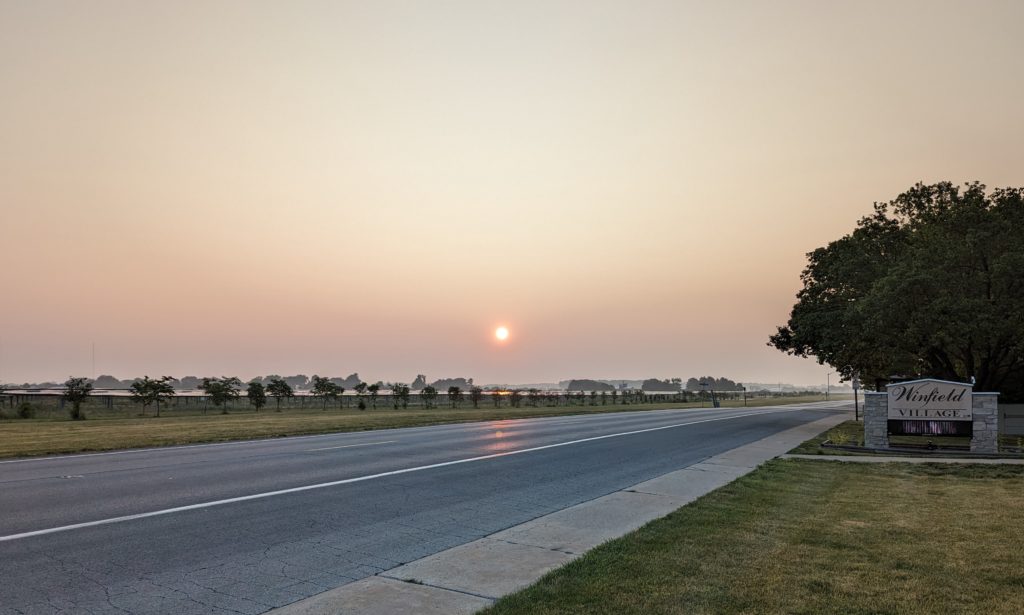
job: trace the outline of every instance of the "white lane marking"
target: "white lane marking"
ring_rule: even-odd
[[[332,432],[332,433],[260,438],[257,439],[183,445],[161,446],[89,453],[47,455],[20,459],[0,460],[0,465],[7,464],[52,461],[89,457],[131,454],[170,452],[183,449],[262,444],[286,443],[306,439],[318,439],[343,436],[354,436],[360,432]],[[645,410],[593,413],[544,417],[512,418],[503,419],[498,418],[481,421],[472,421],[399,428],[388,428],[388,430],[414,431],[442,428],[474,428],[486,430],[491,428],[488,424],[497,421],[514,421],[524,423],[545,422],[551,424],[569,424],[592,418],[611,418],[625,416],[649,416],[664,413],[690,412],[703,413],[718,411],[737,410],[738,408],[674,408],[670,409]],[[840,404],[844,402],[804,402],[782,406],[799,409],[833,409],[840,406],[826,406],[822,404]],[[750,406],[751,409],[762,409],[777,408],[781,406]],[[551,419],[562,419],[558,423]]]
[[[153,517],[235,503],[248,501],[354,483],[426,470],[538,451],[611,438],[663,430],[704,423],[736,419],[752,416],[802,411],[803,408],[751,412],[723,417],[719,417],[586,438],[517,450],[509,451],[396,470],[346,479],[230,498],[158,510],[20,533],[0,537],[0,542],[4,542],[74,530]]]
[[[368,446],[393,443],[398,441],[381,441],[379,442],[374,442],[355,444],[344,445],[311,449],[306,449],[305,453],[306,452],[310,452],[330,450],[340,449],[347,448]]]

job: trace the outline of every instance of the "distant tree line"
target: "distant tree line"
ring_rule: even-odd
[[[344,390],[354,391],[359,384],[364,383],[357,372],[345,377],[323,377],[316,375],[311,377],[304,374],[289,376],[271,375],[253,378],[247,382],[257,382],[267,388],[273,381],[284,381],[293,391],[302,390],[312,391],[319,384],[322,388],[324,380]],[[454,385],[462,390],[470,390],[474,385],[474,378],[442,378],[429,383],[424,375],[419,374],[413,382],[409,389],[419,392],[429,385],[438,390],[446,390]],[[94,389],[113,390],[131,390],[134,385],[145,379],[143,378],[119,379],[111,375],[103,374],[94,379],[85,379]],[[186,376],[181,378],[163,377],[164,382],[176,390],[201,390],[207,378],[195,376]],[[47,381],[38,383],[25,383],[16,386],[20,388],[60,388],[63,384]],[[376,384],[382,387],[386,384],[379,380]],[[365,382],[368,387],[374,383]]]
[[[574,379],[566,382],[565,387],[567,391],[602,392],[609,392],[615,390],[632,390],[636,388],[645,392],[664,392],[668,393],[685,391],[698,391],[712,389],[716,391],[743,391],[742,385],[724,377],[719,378],[707,376],[688,378],[685,388],[681,378],[658,379],[652,378],[641,381],[639,387],[615,386],[614,381],[586,379]]]
[[[289,376],[270,375],[251,379],[246,384],[257,383],[263,386],[266,393],[272,383],[284,383],[290,388],[293,397],[297,391],[307,391],[323,401],[330,403],[347,391],[354,392],[372,405],[373,393],[369,388],[375,386],[377,391],[390,390],[393,383],[378,382],[372,383],[363,381],[357,372],[344,378],[301,374]],[[639,390],[649,392],[700,391],[702,382],[717,391],[741,391],[741,385],[727,378],[707,377],[689,378],[684,386],[681,378],[658,379],[654,378],[633,381],[619,380],[573,379],[560,382],[565,390],[574,392]],[[445,378],[429,381],[423,374],[419,374],[408,387],[411,392],[421,392],[430,387],[437,391],[447,391],[454,386],[462,392],[468,392],[477,386],[472,378]],[[133,391],[137,384],[147,390],[152,386],[148,377],[121,380],[109,375],[101,375],[94,380],[84,379],[95,389]],[[220,379],[205,377],[187,376],[179,379],[168,376],[160,377],[161,385],[177,391],[188,390],[205,390],[205,386]],[[61,388],[60,384],[52,382],[30,384],[25,382],[20,388]],[[489,389],[515,388],[511,387],[490,386]],[[276,389],[283,391],[282,385],[278,384]]]
[[[568,391],[472,386],[467,389],[453,385],[442,391],[429,384],[417,392],[405,383],[357,383],[350,392],[329,378],[315,375],[308,380],[309,391],[300,396],[286,379],[274,378],[264,385],[262,378],[246,383],[235,377],[205,378],[200,381],[198,389],[204,396],[180,396],[172,386],[170,377],[155,378],[145,377],[135,380],[129,388],[128,400],[140,406],[142,416],[153,406],[158,417],[170,405],[201,405],[205,415],[210,405],[226,415],[243,398],[257,413],[272,401],[275,411],[283,411],[283,407],[318,407],[325,411],[332,407],[346,408],[346,391],[349,406],[362,410],[379,408],[381,403],[396,410],[414,405],[429,409],[445,406],[455,409],[467,407],[479,408],[483,404],[497,408],[618,405],[671,402],[686,403],[706,399],[705,389],[685,390],[680,379],[647,380],[649,388]],[[72,420],[86,419],[82,406],[95,392],[91,380],[84,378],[71,378],[59,386],[60,408],[68,408]],[[740,399],[735,394],[740,388],[727,379],[689,379],[706,382],[720,393],[733,393],[733,399]],[[36,411],[35,404],[22,398],[16,416],[30,420]],[[12,408],[18,392],[4,391],[0,389]],[[115,397],[103,395],[105,406],[111,408]],[[751,396],[770,396],[769,391],[748,391]],[[789,394],[806,395],[814,391],[796,391]]]

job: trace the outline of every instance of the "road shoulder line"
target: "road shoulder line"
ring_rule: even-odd
[[[838,412],[824,418],[784,431],[706,459],[696,464],[501,531],[483,538],[449,549],[271,611],[271,615],[305,615],[342,612],[353,615],[376,615],[399,612],[436,613],[473,613],[502,596],[527,586],[546,574],[604,542],[619,537],[677,509],[753,470],[764,462],[781,455],[799,444],[848,418],[847,412]],[[409,610],[410,594],[416,598],[415,609]]]

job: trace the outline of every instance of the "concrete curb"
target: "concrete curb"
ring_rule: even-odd
[[[1014,458],[997,459],[979,458],[917,457],[849,455],[809,455],[787,454],[780,457],[787,459],[796,459],[858,463],[907,463],[918,464],[929,463],[952,464],[1018,465],[1024,465],[1024,459]]]
[[[475,613],[500,597],[530,585],[546,573],[569,562],[602,543],[621,536],[671,512],[728,483],[848,418],[848,412],[837,412],[822,419],[793,428],[633,486],[527,522],[465,544],[423,558],[269,612],[273,615],[390,615],[396,613]]]

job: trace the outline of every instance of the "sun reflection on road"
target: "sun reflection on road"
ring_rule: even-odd
[[[518,449],[521,439],[513,437],[514,434],[506,432],[500,429],[497,429],[486,436],[487,440],[484,449],[487,453],[504,452]]]

